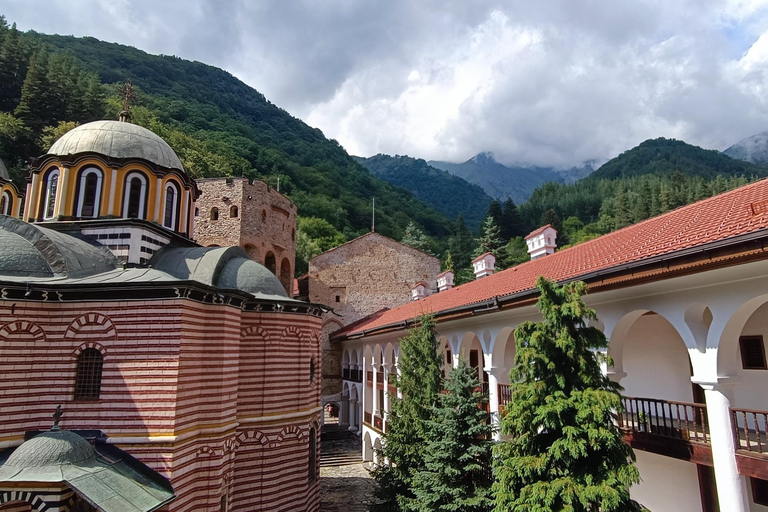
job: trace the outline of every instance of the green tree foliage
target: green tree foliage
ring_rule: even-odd
[[[401,238],[401,242],[429,254],[433,254],[430,250],[430,242],[428,238],[424,233],[414,222],[410,222],[406,227],[403,237]]]
[[[503,211],[501,219],[499,223],[500,230],[500,234],[503,240],[508,241],[515,237],[524,236],[523,230],[521,225],[521,221],[515,204],[511,199],[507,199],[503,205]]]
[[[503,263],[503,268],[508,268],[525,262],[530,260],[530,255],[528,252],[528,247],[526,242],[520,235],[511,239],[507,244],[504,250],[505,259]]]
[[[299,217],[297,221],[296,250],[296,274],[301,275],[307,272],[309,260],[320,254],[346,242],[346,237],[341,233],[331,224],[324,219],[313,217]]]
[[[449,239],[448,244],[449,250],[454,260],[455,278],[454,283],[458,285],[473,279],[473,273],[471,269],[471,261],[473,257],[475,246],[475,241],[471,233],[465,223],[462,215],[458,215],[456,222],[456,226],[453,233]]]
[[[352,157],[359,163],[365,167],[370,173],[395,186],[405,188],[416,197],[452,219],[461,214],[472,229],[478,229],[484,219],[483,215],[492,200],[480,186],[470,183],[464,179],[428,165],[426,161],[404,155],[391,156],[382,154],[378,154],[368,158]]]
[[[412,509],[415,497],[412,488],[414,475],[426,468],[425,457],[429,422],[433,417],[433,409],[443,388],[442,365],[442,354],[439,350],[434,319],[427,315],[420,317],[419,326],[411,330],[406,338],[400,339],[399,374],[395,380],[397,386],[403,394],[403,399],[391,396],[391,412],[388,418],[388,428],[382,452],[379,457],[381,463],[375,467],[372,473],[377,483],[375,494],[376,501],[370,508],[371,512],[395,512]],[[384,457],[390,461],[390,466],[383,463]]]
[[[14,23],[9,29],[4,17],[0,15],[0,111],[9,112],[13,110],[20,101],[23,81],[26,74],[26,68],[28,64],[28,60],[23,51],[19,39],[19,33]]]
[[[607,340],[602,332],[585,324],[586,320],[596,320],[596,313],[584,304],[581,298],[588,288],[582,281],[561,287],[541,277],[536,282],[541,293],[538,305],[544,319],[539,323],[525,322],[515,331],[516,349],[515,367],[510,375],[513,386],[512,401],[502,413],[501,423],[502,433],[511,437],[497,446],[494,460],[496,512],[569,510],[575,512],[639,511],[643,509],[629,498],[629,487],[639,482],[639,473],[633,464],[634,456],[631,448],[622,441],[622,435],[616,423],[617,413],[622,407],[619,392],[622,388],[602,374],[600,366],[605,357],[599,351],[607,349]]]
[[[451,371],[446,381],[446,392],[440,395],[432,414],[433,418],[427,422],[426,439],[425,468],[417,472],[413,480],[413,490],[416,497],[411,510],[418,512],[489,512],[493,507],[491,488],[493,480],[491,469],[493,428],[488,413],[477,405],[488,400],[487,394],[481,392],[476,370],[470,367],[465,360],[461,359],[457,368]]]
[[[478,245],[475,251],[475,257],[490,251],[496,258],[498,266],[502,265],[504,254],[505,243],[501,238],[499,228],[492,216],[488,216],[483,225],[480,237],[476,241]]]

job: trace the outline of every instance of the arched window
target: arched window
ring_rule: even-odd
[[[80,172],[78,186],[78,196],[76,216],[82,218],[93,218],[98,217],[101,192],[102,174],[98,168],[87,168]]]
[[[174,182],[168,182],[165,187],[164,213],[163,220],[163,226],[172,229],[176,229],[178,213],[179,197],[179,190]]]
[[[47,173],[45,180],[43,211],[43,218],[46,220],[53,219],[55,212],[55,204],[59,178],[59,172],[58,168],[54,168]]]
[[[219,212],[218,208],[214,207],[210,209],[210,220],[214,221],[218,220],[219,216]]]
[[[126,176],[124,188],[123,211],[123,217],[128,218],[146,219],[146,213],[147,179],[143,173],[137,172],[131,172]]]
[[[230,209],[230,218],[237,218],[239,213],[238,208],[238,207],[233,205]]]
[[[10,192],[6,190],[0,197],[0,214],[5,215],[11,215],[12,199]]]
[[[316,431],[314,427],[310,428],[309,441],[309,486],[314,485],[317,479],[317,454]]]
[[[103,359],[101,352],[93,348],[89,348],[82,351],[77,358],[74,399],[84,401],[88,401],[99,400],[100,394],[102,377]]]

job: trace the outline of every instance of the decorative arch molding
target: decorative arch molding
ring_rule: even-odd
[[[241,338],[245,338],[256,337],[260,338],[265,341],[269,341],[269,335],[267,331],[263,328],[259,326],[250,326],[241,330]]]
[[[12,491],[7,491],[0,494],[0,506],[10,502],[18,501],[30,504],[32,508],[32,512],[46,512],[49,508],[41,496],[34,492],[19,490]]]
[[[293,338],[297,339],[301,341],[308,341],[311,339],[311,335],[307,331],[299,329],[295,326],[288,326],[282,331],[281,336],[283,338]]]
[[[103,346],[97,342],[85,342],[76,348],[72,355],[75,359],[84,351],[88,349],[94,349],[100,352],[104,356],[106,355],[107,349]]]
[[[309,435],[305,432],[297,426],[292,425],[286,427],[281,430],[276,439],[272,444],[273,448],[277,446],[285,440],[286,438],[293,437],[302,442]]]
[[[110,318],[100,313],[92,312],[80,316],[74,319],[69,325],[65,334],[65,339],[75,338],[94,331],[98,331],[103,340],[114,341],[117,337],[117,330],[114,324]],[[93,329],[92,326],[100,326],[102,329]]]
[[[242,444],[257,444],[261,446],[266,446],[270,443],[268,437],[260,431],[256,430],[251,430],[240,432],[235,438],[232,449],[236,452]]]
[[[196,457],[214,457],[217,455],[216,452],[215,448],[214,448],[210,446],[204,446],[200,448],[195,452]]]
[[[38,325],[34,323],[22,320],[18,320],[16,321],[10,322],[0,327],[0,340],[7,340],[13,337],[17,337],[27,335],[34,338],[35,342],[41,343],[46,341],[46,335],[43,329]]]

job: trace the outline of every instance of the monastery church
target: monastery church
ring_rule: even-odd
[[[46,154],[32,161],[25,195],[12,184],[4,167],[0,167],[0,436],[0,512],[91,511],[318,511],[318,493],[320,406],[320,342],[323,306],[292,299],[296,205],[263,183],[221,179],[196,182],[185,173],[181,161],[164,140],[148,130],[130,123],[130,113],[124,110],[119,121],[98,121],[82,125],[61,136]]]

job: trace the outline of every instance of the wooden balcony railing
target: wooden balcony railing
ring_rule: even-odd
[[[372,414],[371,413],[366,411],[365,413],[364,411],[364,424],[371,426],[372,416]]]
[[[710,440],[709,429],[707,423],[706,406],[702,404],[633,397],[622,397],[624,409],[619,416],[619,426],[626,431],[638,432],[708,444]]]
[[[350,380],[350,369],[348,368],[344,368],[342,371],[342,376],[343,380]]]
[[[384,419],[379,416],[374,416],[373,419],[373,427],[381,431],[383,431],[383,420]]]
[[[363,375],[363,371],[362,369],[358,369],[356,370],[352,370],[351,374],[352,378],[355,382],[362,383]]]
[[[733,416],[735,436],[736,449],[761,454],[768,454],[768,411],[761,411],[746,409],[736,409],[732,408],[731,411]]]
[[[512,401],[512,390],[511,385],[507,384],[498,384],[498,393],[499,407],[505,406]]]
[[[378,371],[377,374],[377,385],[383,385],[385,379],[384,378],[384,372],[382,371]]]
[[[367,382],[372,384],[373,382],[373,372],[368,371],[366,375],[366,380]]]

